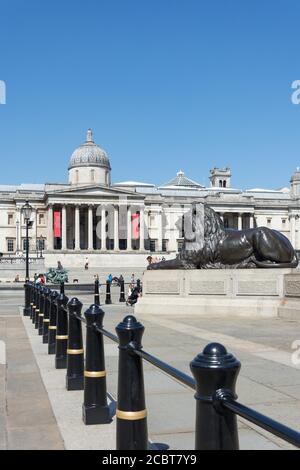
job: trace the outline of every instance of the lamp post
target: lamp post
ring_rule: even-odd
[[[25,290],[25,307],[23,311],[24,316],[29,316],[30,314],[30,300],[29,277],[29,241],[28,232],[30,224],[30,220],[32,212],[32,207],[27,200],[26,202],[22,208],[22,212],[26,226],[26,265]]]

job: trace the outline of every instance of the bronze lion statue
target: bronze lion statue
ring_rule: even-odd
[[[264,227],[242,230],[226,229],[220,216],[208,206],[201,204],[194,204],[192,208],[184,217],[189,221],[191,229],[187,235],[186,232],[182,249],[175,259],[149,264],[148,269],[202,269],[217,268],[221,269],[236,268],[295,268],[298,264],[298,259],[295,251],[287,237],[275,230]]]

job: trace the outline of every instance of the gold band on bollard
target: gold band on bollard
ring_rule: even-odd
[[[68,335],[56,335],[56,339],[61,340],[67,340],[68,339]]]
[[[32,303],[30,303],[31,307],[33,307],[35,305]]]
[[[36,308],[36,313],[39,313],[39,309]]]
[[[50,319],[43,319],[44,324],[45,323],[49,323],[50,321]]]
[[[84,350],[82,349],[67,349],[67,354],[72,355],[76,355],[83,354],[84,352]]]
[[[33,303],[32,308],[35,309],[36,309],[36,307]]]
[[[133,411],[122,411],[117,409],[116,412],[116,417],[120,419],[127,420],[139,420],[143,419],[147,417],[147,411],[146,409],[139,411],[131,412]]]
[[[84,375],[85,377],[94,378],[105,377],[106,375],[106,371],[84,371]]]
[[[58,328],[55,326],[49,326],[49,330],[55,330]]]
[[[44,317],[44,314],[39,313],[38,317],[39,316],[40,317]]]

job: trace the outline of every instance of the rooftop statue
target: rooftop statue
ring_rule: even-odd
[[[261,227],[243,230],[226,229],[220,216],[208,206],[203,204],[194,204],[189,212],[184,215],[184,241],[182,249],[175,259],[149,264],[148,269],[206,269],[215,268],[222,269],[245,268],[295,268],[298,264],[298,259],[295,251],[288,238],[279,232],[266,227]]]

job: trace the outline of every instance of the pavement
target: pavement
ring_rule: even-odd
[[[0,340],[5,341],[6,359],[0,342],[0,449],[115,449],[115,417],[109,425],[83,426],[81,415],[83,392],[66,392],[65,387],[65,371],[55,370],[53,356],[48,356],[46,350],[28,318],[22,316],[22,310],[18,308],[23,302],[23,295],[19,292],[0,292]],[[239,401],[297,430],[300,422],[300,363],[298,351],[300,344],[300,320],[268,319],[197,317],[180,316],[172,317],[161,315],[138,316],[145,327],[143,342],[145,350],[184,372],[190,374],[189,363],[204,347],[208,342],[219,341],[242,362],[242,367],[237,383]],[[144,361],[144,371],[150,445],[155,449],[194,449],[195,401],[192,391]],[[291,445],[238,417],[240,449],[293,449]],[[105,338],[105,350],[108,397],[113,416],[116,405],[118,360],[118,350],[116,345]],[[113,305],[102,306],[105,311],[104,326],[111,332],[126,314],[133,313],[133,308],[118,303],[118,292],[112,294]],[[93,302],[93,296],[89,294],[78,295],[86,308]]]

